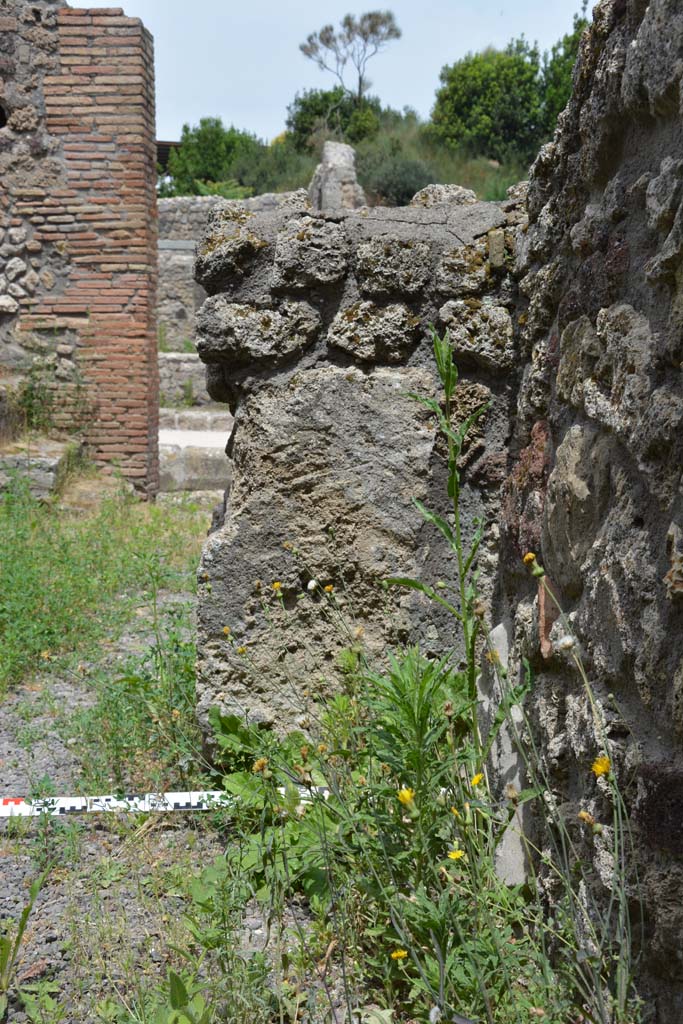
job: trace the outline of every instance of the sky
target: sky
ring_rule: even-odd
[[[336,26],[345,13],[360,15],[374,6],[356,6],[349,0],[118,0],[127,15],[140,18],[155,38],[157,102],[157,138],[166,141],[178,140],[184,123],[197,124],[202,116],[220,116],[225,124],[247,130],[268,141],[284,130],[287,105],[305,88],[331,88],[334,79],[300,54],[299,45],[311,33],[330,23]],[[580,10],[580,0],[395,0],[389,5],[403,34],[401,40],[393,41],[367,65],[373,93],[385,104],[400,110],[409,105],[426,119],[432,108],[442,66],[489,45],[500,47],[521,34],[545,51],[571,28],[573,15]],[[117,0],[70,0],[73,7],[112,7]]]

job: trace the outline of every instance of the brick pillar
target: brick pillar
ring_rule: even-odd
[[[58,68],[44,79],[46,129],[60,143],[66,166],[65,185],[34,204],[32,221],[39,241],[68,256],[69,276],[60,294],[43,295],[23,319],[26,330],[70,330],[78,336],[78,359],[92,413],[86,436],[99,463],[119,467],[122,474],[151,496],[158,490],[158,378],[155,315],[157,265],[156,168],[153,41],[139,19],[125,17],[121,9],[79,10],[62,7],[58,12]]]

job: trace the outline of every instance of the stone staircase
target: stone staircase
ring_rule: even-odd
[[[232,427],[234,417],[222,406],[203,406],[199,408],[161,408],[159,415],[160,493],[192,491],[223,491],[228,487],[230,480],[230,462],[225,454],[225,449]]]

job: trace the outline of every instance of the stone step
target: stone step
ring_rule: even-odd
[[[32,438],[18,440],[4,444],[0,449],[0,491],[5,490],[15,475],[26,479],[31,493],[34,497],[42,500],[47,498],[56,491],[65,478],[68,467],[73,458],[75,446],[73,441],[58,441],[40,437]]]
[[[159,432],[160,491],[164,493],[183,491],[204,491],[226,489],[230,481],[230,462],[225,453],[229,430],[215,431],[161,428]]]
[[[164,430],[214,432],[224,433],[224,445],[232,429],[233,417],[224,406],[213,406],[198,409],[190,408],[185,409],[163,408],[159,409],[159,428]]]

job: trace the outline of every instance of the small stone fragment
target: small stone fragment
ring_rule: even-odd
[[[471,357],[475,362],[488,369],[502,370],[509,369],[513,364],[515,356],[512,321],[506,308],[496,305],[494,300],[471,300],[454,300],[445,304],[439,312],[440,321],[448,328],[456,357],[461,356]]]
[[[328,346],[346,351],[359,361],[392,364],[404,362],[408,352],[419,339],[421,332],[420,320],[405,305],[395,304],[382,308],[369,301],[362,301],[341,310],[334,319],[329,329],[327,339]]]

